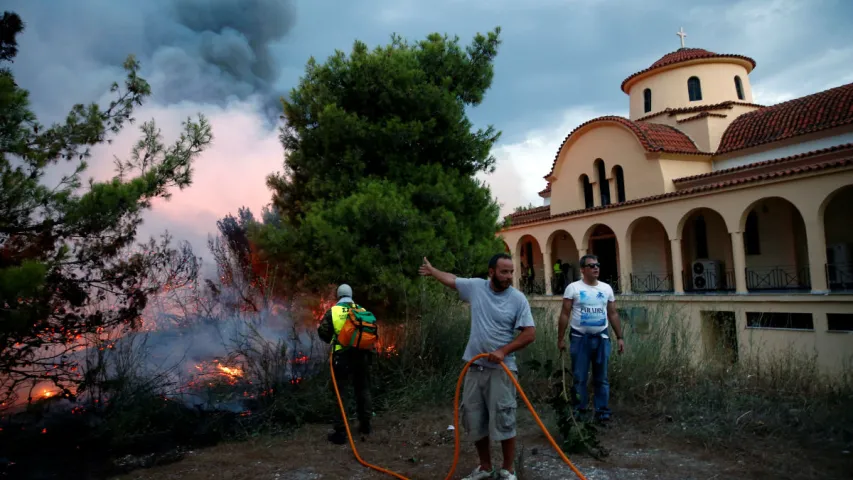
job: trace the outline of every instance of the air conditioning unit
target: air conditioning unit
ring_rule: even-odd
[[[691,284],[694,290],[717,290],[720,286],[720,282],[722,269],[720,261],[702,259],[693,262],[691,270]]]

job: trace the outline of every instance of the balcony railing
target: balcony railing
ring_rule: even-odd
[[[809,290],[811,286],[809,271],[809,266],[802,266],[797,265],[793,266],[748,267],[746,267],[746,282],[747,290],[751,291],[772,290]]]
[[[733,270],[728,270],[720,272],[712,270],[707,270],[699,274],[688,271],[682,271],[684,291],[692,293],[713,292],[728,292],[736,290],[735,276]]]
[[[634,293],[655,293],[674,292],[673,278],[671,274],[664,272],[640,272],[630,274],[630,280],[631,288]]]
[[[827,285],[830,290],[853,290],[853,263],[834,263],[825,265],[827,280]]]
[[[526,277],[522,277],[519,285],[522,292],[527,295],[544,295],[546,292],[544,279],[538,276],[532,278]]]

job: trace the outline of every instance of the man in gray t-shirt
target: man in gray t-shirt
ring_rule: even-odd
[[[421,275],[435,277],[443,284],[458,291],[461,299],[471,305],[471,331],[463,359],[467,362],[479,354],[489,354],[487,358],[478,359],[467,372],[463,387],[462,421],[469,438],[475,442],[481,463],[465,480],[492,478],[494,471],[491,464],[489,445],[490,439],[502,441],[503,464],[497,478],[515,480],[513,465],[516,433],[516,390],[514,384],[500,365],[501,360],[517,377],[515,353],[535,340],[535,327],[527,298],[512,286],[513,266],[511,257],[507,254],[496,254],[489,262],[489,279],[461,278],[433,267],[426,258],[419,271]],[[522,332],[515,337],[516,330]]]

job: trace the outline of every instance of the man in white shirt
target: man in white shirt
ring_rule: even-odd
[[[570,342],[570,355],[572,363],[573,389],[579,397],[579,403],[574,406],[576,413],[585,414],[588,404],[587,384],[590,366],[592,366],[593,378],[595,418],[602,421],[610,420],[609,398],[608,365],[610,354],[610,340],[607,326],[612,325],[618,344],[618,354],[624,353],[624,343],[620,321],[616,307],[614,294],[611,286],[598,280],[600,266],[597,255],[584,255],[580,260],[582,279],[569,284],[564,293],[562,309],[559,319],[558,347],[561,351],[565,350],[565,336],[567,328],[571,323]]]

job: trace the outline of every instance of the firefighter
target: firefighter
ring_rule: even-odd
[[[373,351],[349,347],[344,347],[337,342],[337,337],[345,323],[348,315],[348,308],[354,304],[352,297],[352,288],[347,284],[341,284],[337,290],[337,303],[325,312],[324,316],[318,328],[318,335],[321,340],[331,344],[334,350],[333,357],[333,365],[335,377],[343,400],[348,383],[352,383],[355,395],[357,415],[359,422],[358,432],[364,437],[372,433],[371,422],[372,410],[370,392],[370,366],[372,362]],[[336,444],[345,444],[347,440],[346,431],[341,415],[337,415],[333,425],[335,431],[327,436],[329,441]]]

